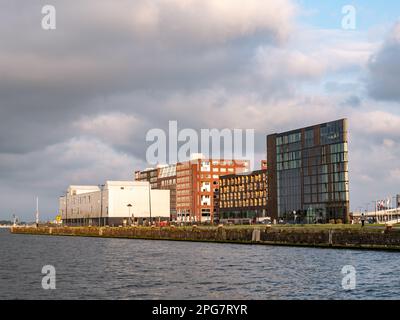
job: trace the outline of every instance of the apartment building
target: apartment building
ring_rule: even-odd
[[[180,222],[211,222],[218,219],[218,208],[217,193],[219,189],[219,178],[224,175],[241,173],[249,171],[250,164],[248,160],[235,160],[213,159],[205,159],[200,157],[189,161],[178,163],[176,167],[176,200],[177,220]]]
[[[261,170],[253,171],[249,173],[233,174],[221,176],[219,181],[219,220],[224,223],[228,222],[237,223],[253,223],[261,221],[267,217],[267,172],[266,168]]]

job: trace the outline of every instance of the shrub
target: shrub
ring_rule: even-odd
[[[334,219],[330,219],[329,222],[329,224],[335,224],[335,220]]]
[[[342,219],[337,219],[336,222],[336,224],[342,224],[342,222],[343,224]]]

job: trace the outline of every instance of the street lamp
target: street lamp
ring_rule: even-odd
[[[99,223],[98,223],[100,228],[101,224],[102,217],[103,207],[103,192],[104,184],[99,185],[98,186],[100,189],[100,193],[101,197],[100,202],[101,203],[100,206],[100,210]]]
[[[68,207],[68,191],[69,190],[65,191],[65,211],[66,209],[65,214],[65,224],[67,227],[67,223]]]
[[[150,222],[150,226],[152,225],[152,221],[151,208],[151,184],[149,181],[149,214]]]
[[[127,205],[129,213],[128,217],[130,217],[127,219],[130,219],[131,215],[130,212],[132,205],[133,204],[129,204]]]

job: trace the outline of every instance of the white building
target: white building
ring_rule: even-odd
[[[64,196],[60,197],[59,204],[59,214],[61,215],[63,223],[69,225],[107,225],[114,226],[127,224],[148,222],[151,216],[152,221],[165,220],[170,218],[170,191],[151,189],[149,182],[129,181],[108,181],[102,186],[83,186],[71,185]]]

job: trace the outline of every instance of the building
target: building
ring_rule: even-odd
[[[263,169],[247,173],[226,175],[219,178],[219,192],[218,196],[219,204],[219,218],[220,222],[245,223],[261,221],[267,217],[267,170]]]
[[[137,181],[145,181],[150,182],[151,188],[153,189],[157,189],[159,184],[158,181],[158,169],[156,168],[146,168],[145,170],[141,171],[135,171],[135,176],[134,180]]]
[[[126,181],[107,181],[103,186],[70,186],[64,196],[60,197],[59,204],[59,213],[64,224],[69,225],[123,225],[135,223],[140,224],[150,221],[150,216],[152,221],[162,219],[162,220],[169,219],[170,199],[169,190],[151,190],[148,182]]]
[[[397,195],[396,196],[396,208],[400,208],[400,194],[399,194]]]
[[[146,181],[150,182],[152,189],[169,190],[170,192],[170,219],[174,221],[177,218],[176,213],[176,165],[160,165],[155,168],[148,168],[142,171],[135,171],[135,181]]]
[[[308,223],[319,222],[328,222],[332,220],[341,220],[348,223],[349,209],[348,145],[348,125],[347,118],[282,133],[267,135],[268,194],[268,211],[272,218],[289,222],[292,221]]]
[[[248,171],[250,164],[248,160],[241,160],[205,159],[201,157],[177,164],[176,173],[177,177],[176,192],[176,198],[177,220],[180,222],[204,222],[208,223],[218,219],[218,207],[217,194],[219,187],[219,178],[223,175],[240,173]]]

